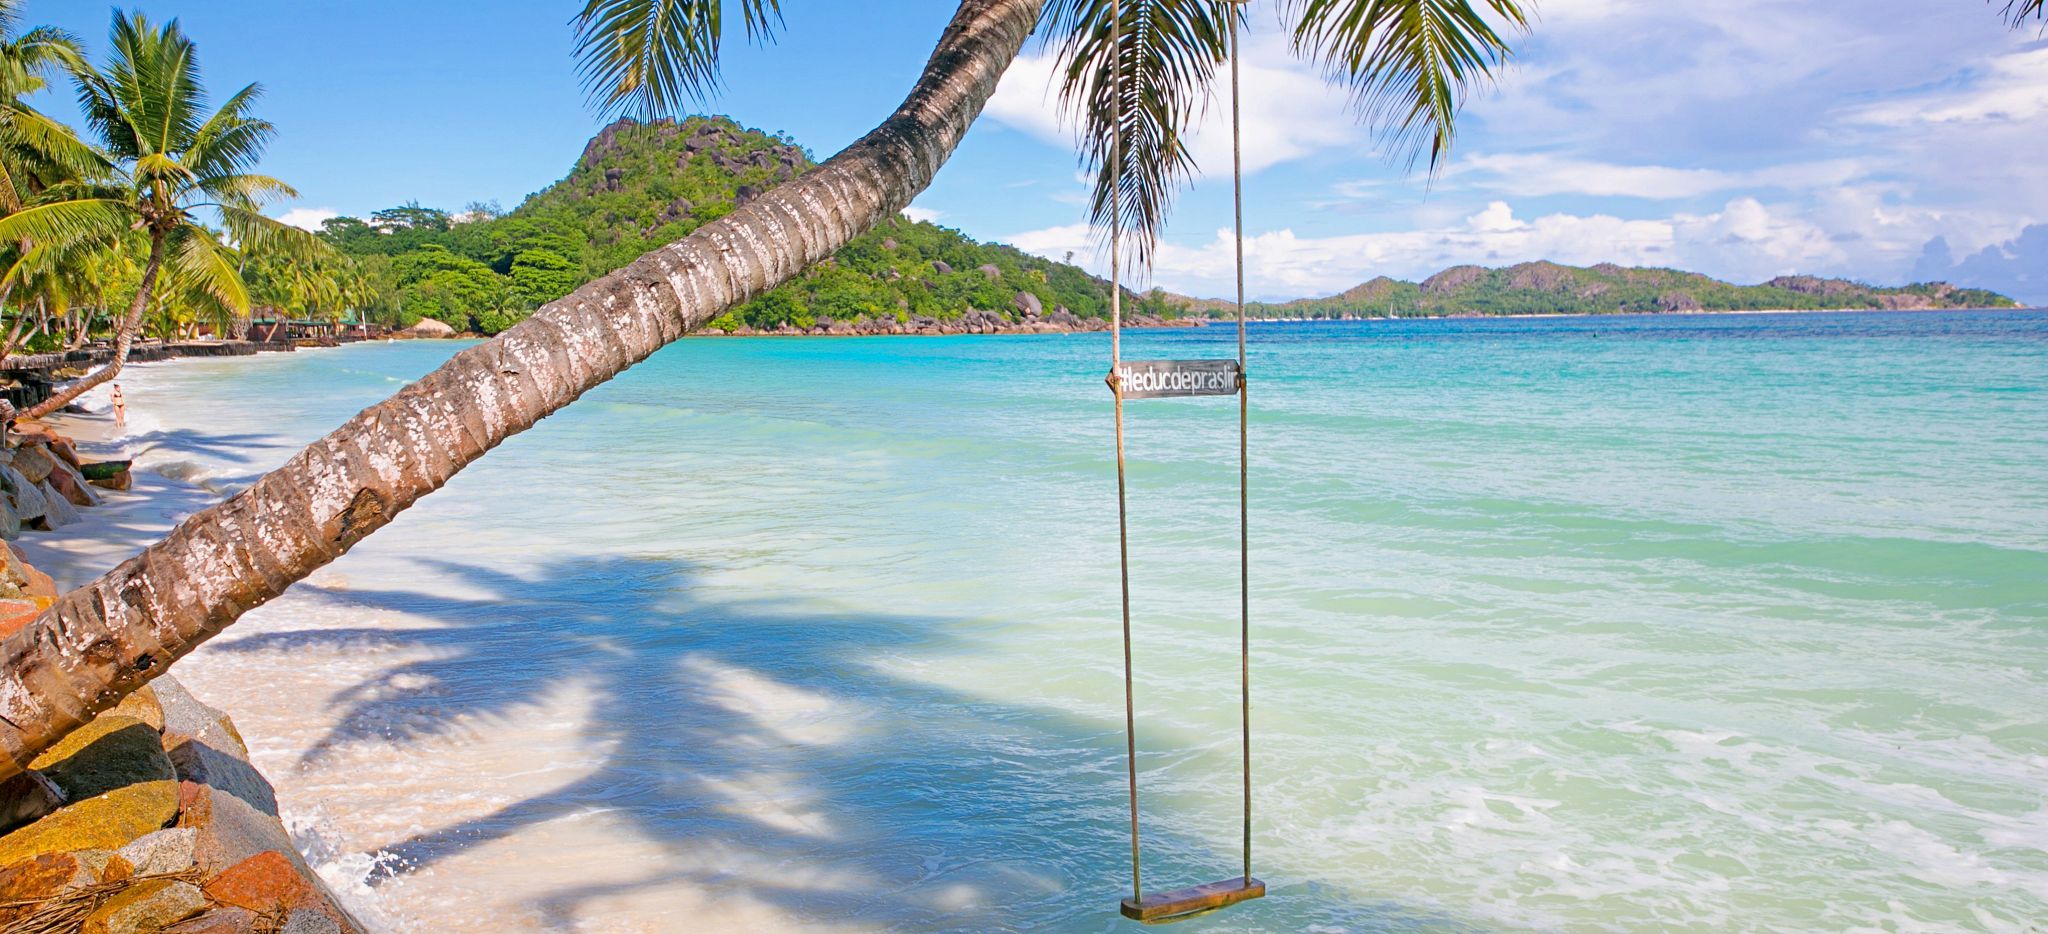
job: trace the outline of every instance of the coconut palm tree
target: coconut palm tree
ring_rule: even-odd
[[[73,312],[66,324],[65,351],[74,350],[85,345],[96,322],[104,316],[111,320],[119,296],[127,295],[139,286],[141,262],[145,251],[140,233],[132,231],[113,244],[83,243],[56,264],[73,300]]]
[[[49,77],[76,67],[81,59],[76,39],[64,31],[42,26],[20,33],[20,0],[0,0],[0,215],[10,214],[44,198],[51,185],[77,179],[101,177],[107,168],[106,161],[65,126],[36,110],[24,99],[48,86]],[[8,242],[0,266],[10,269],[0,280],[0,305],[9,304],[28,269],[37,269],[49,276],[50,254],[37,255],[37,244],[27,241]],[[40,317],[27,314],[26,302],[16,301],[17,315],[4,343],[0,348],[2,361],[40,328]]]
[[[242,88],[209,115],[194,46],[175,20],[156,28],[143,14],[115,13],[111,32],[109,61],[104,73],[82,65],[73,70],[87,122],[112,160],[114,177],[108,184],[82,180],[50,189],[58,198],[27,206],[0,218],[0,240],[56,244],[88,239],[113,239],[126,230],[140,230],[149,240],[141,281],[125,315],[116,324],[112,358],[98,370],[70,384],[24,414],[32,419],[46,415],[119,374],[167,264],[184,290],[193,290],[243,313],[249,301],[225,234],[244,246],[262,243],[309,252],[325,249],[316,236],[260,214],[265,203],[297,194],[280,180],[250,172],[276,130],[248,113],[262,91],[255,83]]]
[[[1090,140],[1108,137],[1101,77],[1114,63],[1102,34],[1114,15],[1124,17],[1126,39],[1146,54],[1126,75],[1144,106],[1126,111],[1125,134],[1155,139],[1145,158],[1170,158],[1221,52],[1213,28],[1235,8],[1215,0],[1055,1],[1048,17],[1045,0],[963,0],[900,109],[864,137],[820,166],[553,303],[491,341],[475,345],[382,403],[373,405],[225,502],[185,519],[158,544],[73,592],[0,648],[0,779],[253,608],[337,557],[490,449],[707,321],[831,256],[853,238],[906,207],[947,160],[1034,29],[1065,56]],[[1506,52],[1474,4],[1520,24],[1516,0],[1304,0],[1286,7],[1300,50],[1352,79],[1373,115],[1390,99],[1414,105],[1397,130],[1433,143],[1432,158],[1443,158],[1458,95]],[[736,11],[754,37],[766,39],[781,22],[777,0],[589,0],[578,20],[578,49],[594,100],[602,107],[650,114],[672,110],[715,82],[722,15]],[[1107,205],[1157,226],[1176,175],[1167,173]]]
[[[21,0],[0,0],[0,212],[14,212],[48,185],[64,178],[94,177],[106,170],[105,160],[66,126],[27,104],[25,98],[46,88],[52,76],[75,68],[83,61],[76,38],[65,31],[45,26],[19,33]]]

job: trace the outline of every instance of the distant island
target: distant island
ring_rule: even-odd
[[[1261,318],[1419,317],[1716,312],[1786,310],[1912,310],[2018,307],[2017,301],[1995,292],[1935,282],[1887,288],[1841,279],[1785,275],[1758,285],[1737,285],[1700,274],[1665,268],[1624,267],[1608,263],[1583,268],[1541,261],[1496,268],[1468,265],[1454,266],[1417,283],[1380,276],[1337,295],[1278,303],[1248,303],[1247,316]],[[1235,312],[1232,302],[1175,296],[1167,300],[1188,313],[1218,317]]]

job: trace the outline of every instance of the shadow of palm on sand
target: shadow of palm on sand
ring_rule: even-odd
[[[828,612],[776,600],[706,601],[697,595],[695,567],[671,559],[614,557],[567,561],[528,578],[473,565],[439,562],[431,567],[480,595],[456,598],[396,590],[321,591],[332,600],[432,619],[433,627],[300,630],[226,639],[217,647],[232,652],[287,652],[318,646],[397,652],[407,658],[334,695],[346,711],[337,726],[303,756],[313,766],[353,743],[410,743],[449,735],[459,724],[533,707],[554,688],[577,687],[594,698],[582,736],[602,760],[582,778],[473,818],[386,845],[386,881],[558,819],[605,812],[675,858],[657,867],[627,867],[616,881],[551,889],[529,902],[554,924],[572,925],[598,900],[679,885],[745,897],[807,924],[879,925],[898,930],[1112,929],[1126,861],[1121,731],[1040,709],[996,703],[888,675],[868,660],[902,651],[930,658],[958,648],[951,619]],[[1353,902],[1324,887],[1302,884],[1232,917],[1228,930],[1298,930],[1307,919],[1342,916],[1348,926],[1411,926],[1427,918],[1407,908]],[[1217,856],[1207,844],[1147,829],[1162,871],[1196,875]]]

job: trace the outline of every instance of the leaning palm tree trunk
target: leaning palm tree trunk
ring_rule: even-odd
[[[554,303],[492,341],[467,349],[410,387],[361,413],[227,501],[187,518],[161,540],[97,580],[63,596],[49,611],[0,646],[0,781],[21,771],[34,756],[254,608],[337,557],[490,449],[724,311],[787,280],[906,206],[950,156],[1034,26],[1043,0],[964,0],[910,96],[886,122],[822,166]]]
[[[153,237],[149,257],[137,292],[125,317],[119,322],[110,361],[91,373],[70,383],[42,402],[23,413],[24,418],[39,419],[59,410],[86,392],[117,377],[123,368],[141,323],[164,259],[164,237],[160,234]]]

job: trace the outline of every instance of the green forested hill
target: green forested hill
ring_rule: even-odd
[[[1419,283],[1379,277],[1334,296],[1274,304],[1250,304],[1246,312],[1255,317],[1436,316],[1464,314],[1497,315],[1560,313],[1637,313],[1756,310],[1916,309],[2015,306],[2013,300],[1988,290],[1959,288],[1943,283],[1921,283],[1898,288],[1876,287],[1841,279],[1786,275],[1755,286],[1736,285],[1699,274],[1664,268],[1627,268],[1612,264],[1577,268],[1543,261],[1498,268],[1456,265]],[[1228,306],[1216,300],[1174,299],[1197,313],[1222,314]]]
[[[377,212],[370,219],[338,218],[326,222],[326,236],[345,252],[357,257],[393,296],[401,324],[429,316],[460,328],[492,334],[590,279],[621,267],[654,247],[678,238],[813,165],[808,154],[788,139],[746,129],[723,117],[694,117],[683,121],[617,122],[592,139],[567,177],[530,197],[508,214],[483,205],[456,214],[412,204]],[[857,239],[837,256],[713,324],[724,329],[812,328],[826,322],[948,322],[979,308],[977,319],[1013,321],[1026,317],[1096,319],[1107,315],[1108,285],[1075,267],[1039,258],[1005,245],[979,243],[951,229],[898,218]],[[1162,293],[1138,299],[1133,313],[1168,314]]]

